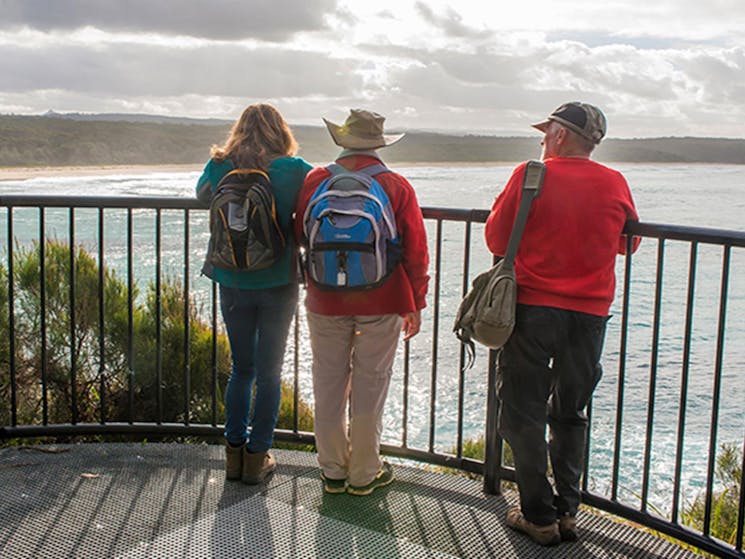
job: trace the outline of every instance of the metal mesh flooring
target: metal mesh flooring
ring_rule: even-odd
[[[0,558],[72,557],[173,558],[215,557],[426,558],[470,557],[475,558],[647,558],[682,559],[696,555],[628,524],[585,512],[579,518],[580,541],[545,549],[503,525],[504,513],[517,495],[491,496],[482,494],[480,481],[399,465],[395,466],[396,482],[366,497],[323,494],[314,454],[276,449],[278,468],[266,485],[250,486],[224,480],[222,446],[208,445],[108,443],[0,448]]]

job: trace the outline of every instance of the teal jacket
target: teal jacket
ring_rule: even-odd
[[[222,286],[245,289],[262,289],[281,286],[297,282],[296,254],[297,248],[292,230],[292,219],[297,196],[305,176],[312,166],[299,157],[281,157],[271,162],[267,170],[273,189],[277,207],[278,216],[287,240],[287,245],[284,252],[278,261],[270,267],[262,270],[247,272],[240,272],[215,268],[206,263],[202,272]],[[220,163],[210,159],[197,183],[196,190],[197,199],[208,204],[221,179],[234,168],[233,162],[228,159]]]

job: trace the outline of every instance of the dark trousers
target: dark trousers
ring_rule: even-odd
[[[513,453],[522,511],[527,520],[539,525],[547,525],[563,514],[576,514],[580,500],[580,483],[586,446],[587,418],[585,409],[602,374],[600,359],[608,317],[604,317],[550,307],[518,305],[515,330],[499,355],[497,393],[501,402],[498,428],[501,435],[509,444]],[[547,454],[550,455],[556,495],[547,476]],[[549,428],[549,443],[545,442],[547,424]]]

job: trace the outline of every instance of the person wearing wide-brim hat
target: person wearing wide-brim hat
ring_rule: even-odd
[[[377,113],[361,109],[352,109],[343,125],[335,124],[324,118],[325,123],[335,143],[343,148],[362,150],[376,149],[392,145],[402,139],[405,134],[384,134],[384,124],[385,118]]]
[[[306,299],[307,315],[313,359],[312,369],[315,401],[315,434],[324,492],[366,495],[394,481],[393,469],[380,458],[380,438],[382,431],[382,418],[399,337],[402,330],[406,341],[419,331],[429,280],[427,273],[429,260],[426,234],[421,211],[413,188],[404,177],[383,166],[370,171],[389,199],[401,245],[401,256],[388,276],[370,288],[359,290],[328,291],[315,284],[306,267],[307,289]],[[334,142],[343,149],[334,162],[349,172],[384,165],[377,150],[398,142],[405,134],[385,134],[384,117],[370,110],[352,109],[342,125],[323,119]],[[332,174],[328,167],[317,167],[308,174],[299,195],[296,208],[295,227],[297,238],[307,248],[304,223],[306,210],[315,191]],[[352,424],[347,429],[348,405]]]

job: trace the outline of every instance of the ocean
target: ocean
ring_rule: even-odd
[[[456,444],[460,347],[450,330],[462,292],[463,224],[444,223],[442,229],[439,329],[435,337],[433,314],[435,223],[428,222],[433,278],[422,331],[410,344],[411,358],[406,442],[409,447],[426,449],[429,443],[429,406],[435,399],[435,450],[451,452]],[[614,164],[627,177],[642,221],[745,231],[745,166],[689,164]],[[665,244],[663,281],[650,482],[650,505],[664,512],[669,509],[676,444],[684,332],[689,244],[669,241]],[[683,459],[683,500],[690,502],[704,486],[711,419],[723,248],[700,245],[698,256],[691,359]],[[655,281],[658,241],[645,238],[633,262],[620,469],[619,498],[634,505],[642,491],[642,470],[649,391]],[[717,428],[717,444],[732,443],[742,448],[745,424],[745,250],[732,250],[723,361],[722,390]],[[513,165],[427,166],[392,166],[412,182],[422,206],[488,209],[511,172]],[[54,194],[63,195],[193,196],[197,173],[149,173],[125,175],[44,178],[0,182],[0,193]],[[608,494],[614,437],[619,359],[621,308],[618,297],[612,308],[603,358],[604,375],[593,399],[589,485],[597,493]],[[464,391],[464,438],[475,438],[483,434],[486,396],[486,352],[479,348],[475,367],[466,373]],[[155,276],[153,211],[135,211],[136,267],[138,282],[143,285]],[[190,212],[190,286],[201,304],[208,301],[209,282],[198,274],[207,240],[206,213]],[[164,212],[163,217],[163,273],[178,277],[183,271],[183,211]],[[400,349],[385,417],[384,443],[401,444],[403,409],[403,355]],[[126,214],[119,210],[106,210],[105,242],[106,264],[125,274],[126,241],[123,236]],[[92,251],[97,251],[97,210],[76,209],[75,239]],[[18,208],[14,212],[15,237],[22,246],[38,236],[38,210]],[[300,384],[302,397],[312,402],[309,349],[301,310],[300,327]],[[483,225],[473,227],[470,277],[488,266],[490,259],[483,242]],[[46,236],[66,240],[68,210],[49,209],[46,214]],[[0,247],[7,247],[6,212],[0,212]],[[289,346],[284,374],[291,380],[293,356]],[[432,365],[436,363],[437,387],[431,392]],[[622,286],[623,258],[618,259],[619,294]]]

